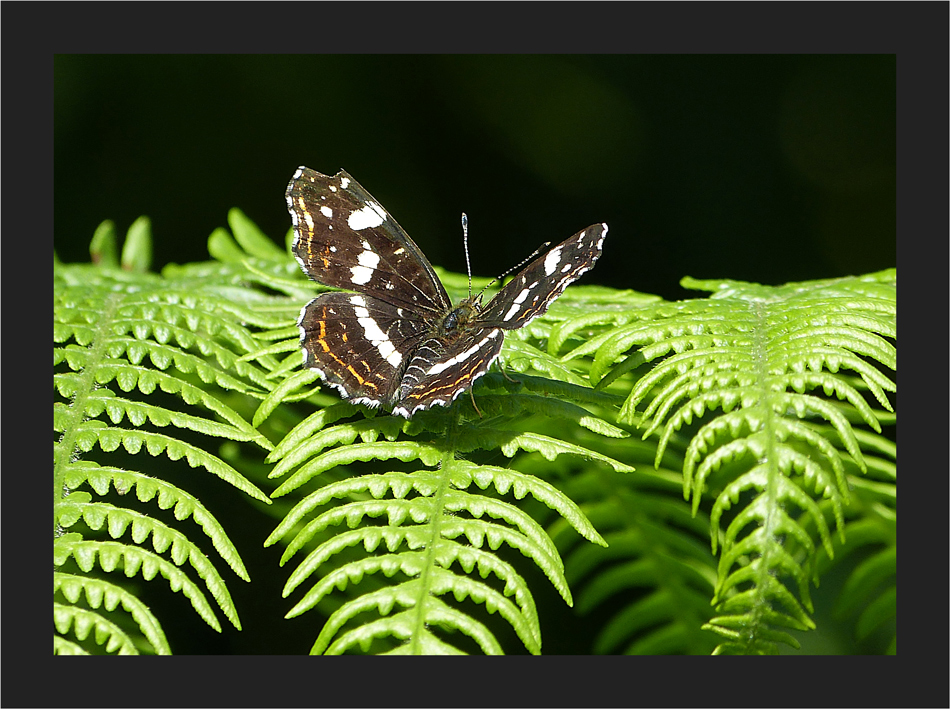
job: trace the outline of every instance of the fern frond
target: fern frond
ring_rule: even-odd
[[[819,552],[815,572],[825,574],[834,566],[849,566],[850,570],[833,613],[839,620],[852,622],[854,630],[853,642],[858,645],[877,633],[886,644],[890,653],[896,652],[896,535],[896,446],[889,440],[870,432],[861,432],[861,446],[871,453],[866,456],[867,474],[862,476],[853,462],[847,460],[848,483],[852,491],[852,503],[847,510],[847,518],[842,541],[836,540],[834,556]]]
[[[147,503],[155,497],[160,510],[172,509],[175,519],[179,521],[191,519],[201,527],[221,557],[237,575],[246,581],[251,580],[236,549],[217,520],[198,499],[170,483],[150,477],[138,472],[125,470],[109,466],[101,466],[92,461],[81,460],[69,464],[66,470],[64,483],[69,490],[76,490],[86,483],[100,496],[108,495],[111,485],[121,496],[134,489],[138,502]]]
[[[160,511],[174,507],[175,521],[193,518],[231,569],[243,579],[250,577],[223,528],[197,499],[175,486],[145,474],[157,456],[203,468],[264,503],[268,495],[209,449],[208,440],[250,443],[266,451],[273,446],[234,407],[264,396],[271,385],[265,368],[241,358],[259,345],[246,323],[250,320],[272,326],[278,319],[252,314],[255,295],[236,296],[237,273],[224,268],[200,278],[186,268],[173,269],[179,278],[148,274],[150,239],[147,219],[130,227],[119,267],[114,226],[105,222],[92,241],[95,266],[55,264],[54,273],[54,344],[54,389],[54,431],[61,435],[54,445],[54,560],[58,578],[70,581],[54,587],[56,632],[73,634],[53,646],[66,652],[170,652],[157,620],[126,591],[92,575],[122,570],[127,578],[141,577],[147,582],[159,574],[168,579],[172,590],[184,594],[203,620],[218,631],[221,627],[204,592],[182,567],[188,565],[235,628],[241,624],[223,577],[190,536],[136,504],[157,500]],[[97,458],[121,453],[123,462],[141,460],[141,470],[122,469]],[[86,607],[77,606],[80,585],[85,589]],[[276,366],[276,360],[266,357],[259,360],[265,367]],[[98,496],[111,498],[95,500],[85,486]],[[120,604],[127,614],[114,613]],[[135,498],[124,497],[134,487]]]
[[[240,627],[236,612],[223,580],[205,555],[182,533],[144,514],[100,502],[92,503],[83,500],[81,494],[74,494],[62,502],[58,509],[62,523],[72,526],[73,520],[81,517],[91,530],[99,530],[106,524],[109,535],[114,539],[120,539],[131,524],[131,538],[136,545],[140,545],[151,536],[153,550],[159,555],[169,551],[173,563],[178,567],[188,562],[204,580],[218,604],[235,626]]]
[[[505,619],[532,653],[540,650],[540,633],[534,602],[524,580],[509,563],[492,554],[504,544],[534,561],[570,604],[571,598],[558,554],[540,525],[516,506],[497,498],[465,492],[473,483],[480,490],[492,489],[500,495],[514,494],[517,500],[529,494],[568,518],[584,536],[603,544],[602,539],[570,500],[547,482],[512,470],[455,460],[438,446],[408,441],[401,443],[369,443],[348,445],[318,456],[301,466],[311,475],[328,470],[339,462],[388,459],[416,460],[442,466],[436,470],[395,471],[351,477],[325,485],[303,499],[285,517],[265,543],[272,544],[298,528],[283,556],[282,563],[318,540],[316,536],[345,521],[349,531],[335,533],[313,548],[292,574],[285,588],[286,596],[335,557],[360,544],[371,555],[384,543],[387,553],[345,561],[323,575],[288,614],[290,618],[313,608],[333,590],[359,583],[367,574],[398,575],[406,578],[346,603],[332,614],[314,647],[314,652],[341,652],[355,644],[364,649],[376,637],[410,638],[413,649],[439,646],[440,641],[424,638],[423,627],[432,624],[469,635],[484,653],[500,651],[497,641],[488,639],[484,625],[458,610],[447,607],[437,598],[451,592],[458,603],[468,598]],[[395,418],[379,417],[370,421],[333,427],[301,445],[317,451],[329,442],[346,443],[369,425],[385,421],[391,426]],[[371,609],[386,617],[346,630],[331,646],[331,640],[348,622]],[[403,636],[405,616],[423,613],[414,633]],[[500,590],[468,577],[476,568],[482,580],[491,575],[501,584]],[[394,605],[411,609],[390,616]],[[385,524],[367,524],[372,518],[385,517]],[[299,461],[299,453],[287,449],[286,456]],[[339,500],[345,501],[317,514],[320,509]],[[456,562],[466,574],[450,571]],[[342,439],[338,429],[350,428]]]
[[[138,654],[133,641],[118,625],[94,612],[78,607],[54,603],[54,626],[58,632],[64,635],[72,631],[78,640],[84,641],[93,630],[96,645],[105,646],[106,653],[123,655]],[[84,654],[80,646],[75,645]]]
[[[498,612],[510,623],[529,650],[537,653],[540,648],[540,630],[533,600],[527,586],[511,565],[480,549],[487,539],[489,547],[496,550],[501,543],[509,544],[536,561],[547,574],[555,577],[562,593],[568,593],[558,566],[559,559],[538,545],[528,536],[503,525],[468,521],[463,523],[444,523],[437,526],[442,539],[432,539],[432,532],[413,531],[390,524],[385,531],[397,530],[410,549],[399,553],[378,555],[350,562],[324,576],[290,612],[287,617],[293,617],[312,607],[336,586],[343,590],[349,582],[359,583],[364,574],[382,571],[388,578],[398,571],[409,577],[409,581],[381,590],[345,605],[332,615],[315,646],[316,652],[326,648],[329,638],[357,613],[373,606],[383,614],[388,614],[394,603],[409,607],[421,606],[416,623],[444,625],[449,617],[464,618],[466,614],[451,610],[437,598],[450,592],[458,602],[469,598],[485,606],[490,613]],[[317,548],[287,583],[287,593],[306,578],[314,567],[326,560],[336,549],[326,548],[363,541],[367,551],[372,551],[377,527],[360,528],[348,536],[363,539],[347,539],[342,535]],[[452,622],[447,624],[479,640],[483,650],[489,653],[498,643],[484,643],[481,632],[472,629],[484,626],[470,618],[464,622]],[[449,569],[454,561],[468,574],[476,568],[483,579],[493,573],[503,584],[503,592]],[[511,513],[518,508],[510,506],[504,511],[497,503],[493,512]],[[458,535],[466,538],[471,546],[453,541]],[[398,536],[389,533],[387,542],[392,545]],[[424,524],[432,522],[427,518],[421,517],[413,520]],[[515,595],[517,605],[508,600],[508,595]],[[351,503],[346,511],[352,514],[355,503]],[[384,625],[395,623],[397,619],[389,618]],[[364,535],[364,529],[369,530],[369,540]],[[409,551],[415,546],[423,551]]]
[[[643,315],[640,310],[663,301],[658,296],[639,293],[632,290],[620,291],[593,286],[575,286],[572,290],[572,296],[579,296],[589,301],[571,317],[565,319],[551,327],[547,334],[548,352],[553,354],[561,351],[566,343],[572,340],[578,343],[568,349],[574,350],[582,343],[590,339],[593,333],[610,331],[635,319],[641,319]]]
[[[505,356],[503,366],[517,372],[532,370],[539,372],[557,381],[564,382],[581,387],[585,386],[585,379],[577,373],[566,363],[522,338],[523,336],[510,336],[506,338]]]
[[[617,327],[595,334],[567,354],[567,358],[594,355],[589,377],[616,386],[643,364],[654,364],[631,387],[619,417],[622,422],[635,423],[637,405],[647,403],[642,415],[646,437],[659,432],[655,466],[678,431],[690,432],[683,465],[683,490],[697,514],[704,492],[713,493],[710,534],[714,553],[722,546],[715,598],[719,615],[704,626],[728,638],[718,652],[775,652],[777,642],[798,646],[790,631],[813,628],[808,587],[813,576],[818,546],[831,556],[835,549],[824,513],[826,501],[843,540],[850,497],[844,462],[868,471],[859,423],[878,433],[893,420],[893,407],[886,395],[897,387],[884,370],[896,370],[896,273],[892,270],[860,277],[769,287],[731,281],[684,281],[683,286],[715,291],[711,299],[649,305],[628,312],[587,315],[587,326],[613,322]]]
[[[680,489],[678,476],[669,469],[620,475],[593,470],[578,474],[568,468],[559,473],[559,486],[577,502],[592,524],[602,531],[608,548],[579,544],[577,534],[558,519],[548,529],[565,558],[566,574],[571,586],[578,589],[577,611],[586,618],[609,611],[589,648],[593,653],[656,654],[708,653],[713,649],[712,635],[700,629],[710,616],[709,600],[716,578],[714,559],[702,541],[709,527],[704,515],[693,516],[688,505],[676,494]],[[652,447],[639,452],[644,461],[653,459]],[[617,440],[606,447],[621,446]]]
[[[341,421],[362,409],[343,402],[316,412],[290,432],[271,453],[272,477],[287,476],[274,495],[288,494],[329,474],[332,478],[299,501],[284,517],[265,544],[287,540],[282,564],[305,550],[306,556],[293,571],[283,591],[287,596],[306,583],[313,583],[287,615],[291,618],[322,607],[341,590],[351,597],[332,610],[313,647],[313,652],[502,652],[490,616],[498,614],[532,654],[540,652],[540,626],[530,588],[505,554],[507,548],[534,562],[568,604],[573,603],[560,556],[542,527],[513,502],[530,496],[558,514],[586,538],[601,545],[604,541],[573,502],[553,485],[520,471],[455,458],[460,454],[500,453],[508,458],[536,454],[551,462],[564,455],[627,472],[633,467],[573,441],[564,433],[586,429],[602,436],[624,438],[630,434],[581,404],[614,405],[617,397],[585,387],[579,362],[569,366],[516,334],[502,356],[516,370],[534,369],[558,379],[519,374],[515,384],[497,375],[484,376],[475,391],[481,416],[468,418],[471,407],[463,403],[419,413],[409,421],[380,413],[360,421]],[[552,434],[520,429],[527,416],[557,422],[559,428]],[[488,615],[478,619],[467,607],[473,603]],[[450,641],[444,633],[458,633],[467,640]],[[294,376],[294,385],[307,386],[307,378]],[[280,396],[292,396],[294,387],[284,386]],[[378,470],[380,465],[402,465],[403,469]],[[273,412],[276,395],[264,403]]]

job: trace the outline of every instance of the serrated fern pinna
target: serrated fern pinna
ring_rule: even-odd
[[[217,439],[246,442],[268,450],[273,446],[227,401],[262,396],[270,387],[265,370],[239,357],[260,345],[246,324],[269,325],[267,318],[254,313],[250,303],[261,295],[239,285],[245,274],[184,270],[161,277],[147,272],[152,244],[147,220],[141,219],[130,228],[120,262],[113,225],[104,222],[92,241],[94,265],[68,266],[54,262],[54,652],[59,654],[172,652],[160,623],[128,579],[150,581],[160,574],[174,591],[183,593],[206,624],[221,631],[205,589],[232,624],[240,629],[239,615],[222,576],[181,522],[193,520],[232,572],[247,582],[250,576],[224,528],[202,500],[156,475],[176,468],[158,461],[187,461],[187,468],[202,468],[263,503],[270,503],[266,494],[213,451]]]
[[[884,636],[883,648],[894,650],[896,449],[881,427],[894,424],[895,272],[772,288],[729,282],[683,283],[716,291],[710,299],[670,303],[651,296],[594,287],[571,287],[545,316],[506,338],[502,371],[486,375],[473,390],[480,416],[467,397],[406,420],[341,402],[301,368],[294,317],[313,292],[289,257],[235,210],[229,218],[234,236],[218,229],[208,244],[218,262],[166,268],[161,277],[147,272],[147,228],[133,225],[120,261],[110,225],[94,238],[95,266],[54,266],[54,407],[54,649],[58,652],[168,652],[173,645],[131,581],[164,575],[213,626],[217,622],[195,575],[235,625],[238,617],[222,578],[178,523],[193,518],[227,565],[243,578],[275,573],[269,568],[245,570],[224,529],[200,502],[155,467],[162,455],[210,471],[259,500],[269,484],[248,450],[268,451],[269,476],[281,481],[268,512],[279,518],[266,544],[285,544],[287,615],[313,628],[313,652],[426,653],[541,651],[665,653],[770,652],[808,642],[807,628],[823,629],[810,600],[810,584],[833,571],[845,571],[834,610],[853,633],[855,646]],[[562,612],[536,600],[546,584],[588,621],[545,625],[545,616]],[[562,627],[592,627],[592,644],[550,636]],[[467,281],[439,274],[454,296],[467,288]]]
[[[887,370],[896,371],[896,271],[890,270],[865,276],[770,287],[740,282],[683,280],[684,287],[714,291],[710,299],[661,304],[618,313],[602,312],[560,326],[552,335],[552,346],[593,325],[609,328],[571,352],[569,357],[594,356],[590,379],[613,387],[636,371],[619,416],[620,422],[640,424],[645,439],[660,431],[655,461],[658,468],[668,448],[676,447],[684,497],[692,500],[692,515],[709,513],[709,535],[719,562],[712,589],[713,615],[703,627],[724,638],[715,653],[777,653],[779,642],[798,648],[800,642],[788,632],[814,629],[809,585],[838,553],[863,555],[838,601],[841,614],[857,616],[851,647],[878,630],[890,652],[895,649],[896,449],[880,428],[895,423],[894,409],[886,394],[897,389]],[[644,637],[634,637],[632,650],[661,646],[686,651],[685,646],[669,642],[669,628],[658,627]],[[685,597],[680,583],[679,595],[667,593],[643,609],[676,622],[670,602]],[[694,550],[681,543],[672,545],[676,563],[700,564]],[[634,612],[619,620],[634,636],[642,635],[644,615]],[[662,594],[670,563],[655,562],[657,594]],[[637,511],[644,506],[622,491],[624,503]],[[613,625],[607,633],[614,643],[623,638],[619,628]],[[631,517],[614,521],[622,538]],[[632,556],[649,558],[652,552],[637,546]],[[691,592],[704,583],[700,574],[689,586]],[[837,528],[837,542],[828,527]]]

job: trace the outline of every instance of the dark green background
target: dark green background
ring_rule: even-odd
[[[54,220],[56,253],[64,261],[87,261],[89,239],[100,220],[114,219],[122,233],[139,214],[152,218],[156,265],[207,259],[206,237],[225,223],[228,208],[238,206],[280,243],[291,223],[282,197],[286,183],[300,163],[327,173],[346,168],[392,213],[435,264],[464,271],[459,214],[469,213],[471,262],[476,275],[493,276],[514,265],[544,241],[560,241],[593,222],[606,221],[611,226],[602,261],[583,281],[656,293],[672,299],[688,295],[677,284],[682,276],[744,279],[770,284],[861,273],[896,265],[896,59],[894,55],[540,56],[95,56],[57,55],[54,64]]]

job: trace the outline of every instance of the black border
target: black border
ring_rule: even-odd
[[[49,173],[52,168],[52,55],[58,53],[184,52],[503,53],[892,53],[898,54],[899,258],[904,275],[901,297],[904,413],[901,466],[908,478],[901,495],[903,544],[899,612],[901,634],[897,657],[785,658],[781,660],[612,657],[429,659],[409,665],[396,659],[277,657],[181,657],[116,661],[52,658],[48,636],[37,632],[36,619],[49,612],[42,579],[50,570],[30,541],[48,538],[49,529],[20,513],[19,495],[48,495],[48,479],[30,455],[16,456],[8,446],[7,488],[4,503],[4,661],[3,706],[126,706],[145,695],[149,706],[776,706],[946,706],[947,519],[948,479],[944,446],[946,426],[937,427],[931,409],[945,411],[946,386],[934,388],[932,371],[946,371],[945,345],[948,212],[948,5],[944,3],[461,3],[35,4],[7,2],[3,67],[5,212],[7,264],[27,264],[52,256]],[[7,324],[22,327],[29,350],[45,341],[38,326],[48,327],[48,310],[30,308],[33,299],[7,300]],[[50,416],[48,404],[32,402],[7,423]],[[44,350],[30,357],[35,372],[23,381],[45,382]],[[918,313],[938,309],[936,338],[933,323],[918,323]],[[935,393],[932,407],[925,408],[922,393]],[[940,351],[936,367],[923,355]],[[19,448],[33,454],[44,449],[38,444]],[[28,287],[26,280],[6,281],[18,288]]]

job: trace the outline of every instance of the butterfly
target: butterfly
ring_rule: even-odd
[[[602,223],[587,227],[530,262],[484,306],[481,292],[454,305],[426,257],[388,212],[344,170],[330,176],[300,166],[285,191],[294,229],[293,253],[305,273],[319,283],[348,291],[322,293],[303,308],[298,319],[305,367],[313,368],[346,399],[373,407],[382,406],[406,418],[433,405],[448,405],[485,373],[501,351],[505,331],[518,329],[545,312],[568,285],[592,267],[600,256],[608,227]]]

